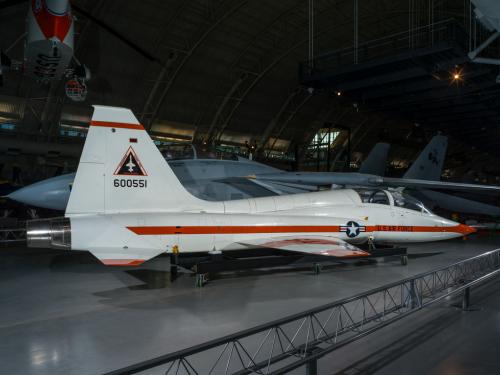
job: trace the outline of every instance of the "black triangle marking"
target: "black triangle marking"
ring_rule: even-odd
[[[130,146],[122,159],[119,164],[114,173],[114,175],[140,176],[148,176],[140,161],[137,155],[131,146]]]

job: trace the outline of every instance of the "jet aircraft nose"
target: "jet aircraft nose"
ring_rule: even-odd
[[[12,200],[22,203],[30,205],[35,205],[33,204],[32,203],[32,199],[36,197],[33,190],[30,185],[16,190],[13,192],[7,195],[6,197]]]
[[[432,224],[431,224],[434,228],[430,231],[435,233],[434,239],[449,239],[461,237],[466,236],[475,232],[476,232],[476,229],[467,225],[447,219],[442,217],[434,216],[431,220]]]
[[[474,228],[467,225],[446,219],[444,219],[442,224],[444,224],[443,229],[443,231],[449,232],[454,237],[462,237],[476,232],[477,230]]]
[[[6,196],[7,197],[18,202],[32,206],[58,210],[65,210],[70,194],[70,184],[74,181],[75,174],[62,175],[32,184],[17,190]]]
[[[464,224],[458,224],[456,228],[458,233],[462,234],[464,236],[477,232],[477,229]]]

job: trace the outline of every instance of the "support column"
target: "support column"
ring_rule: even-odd
[[[318,371],[317,370],[317,360],[315,359],[313,359],[306,363],[306,375],[317,375]]]
[[[416,282],[413,278],[410,282],[410,291],[409,289],[410,297],[410,307],[413,309],[417,308],[419,304],[418,302],[418,298],[416,286]]]
[[[464,291],[462,301],[462,310],[468,310],[470,306],[470,287],[467,287]]]
[[[178,263],[179,251],[178,246],[174,246],[172,254],[170,254],[170,275],[171,281],[173,281],[177,279],[178,275]]]

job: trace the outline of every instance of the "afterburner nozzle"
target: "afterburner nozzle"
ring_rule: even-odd
[[[32,220],[27,222],[26,227],[26,235],[28,247],[37,248],[71,249],[71,226],[70,219],[66,218],[54,218],[50,219]]]

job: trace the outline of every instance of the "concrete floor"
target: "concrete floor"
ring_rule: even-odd
[[[320,374],[327,374],[422,374],[469,375],[500,374],[500,360],[499,356],[500,338],[500,279],[495,279],[485,285],[472,289],[472,304],[469,311],[463,311],[459,308],[460,298],[445,302],[416,313],[412,318],[401,321],[377,332],[366,338],[339,350],[332,355],[324,358],[319,363]]]
[[[171,284],[168,271],[168,258],[160,257],[134,269],[110,268],[102,265],[87,253],[14,248],[0,250],[0,348],[1,374],[97,374],[203,342],[227,334],[335,300],[500,247],[500,238],[480,238],[410,246],[411,259],[408,266],[401,266],[398,261],[359,265],[344,265],[331,268],[316,276],[310,271],[270,272],[253,272],[219,279],[202,288],[194,288],[194,278],[186,273]],[[437,331],[448,330],[448,334],[429,337],[432,344],[427,348],[426,340],[408,341],[401,355],[391,357],[379,367],[364,366],[358,363],[369,352],[375,336],[370,336],[365,343],[349,346],[341,361],[336,357],[322,365],[325,372],[362,373],[449,373],[441,369],[454,354],[437,358],[426,367],[415,367],[407,364],[435,352],[436,346],[452,348],[445,339],[459,334],[452,324],[463,324],[455,318],[447,318],[448,308],[442,319],[436,323]],[[463,325],[471,329],[480,315],[483,327],[488,318],[495,327],[500,327],[500,294],[487,309],[466,316]],[[393,329],[380,333],[388,351],[395,336]],[[473,363],[462,357],[461,363],[470,367],[470,373],[474,373]],[[466,353],[466,346],[460,347],[456,354]],[[477,350],[470,353],[473,362]],[[361,355],[356,355],[353,349],[360,350]],[[489,336],[496,337],[493,330]],[[463,336],[458,342],[466,341]]]

